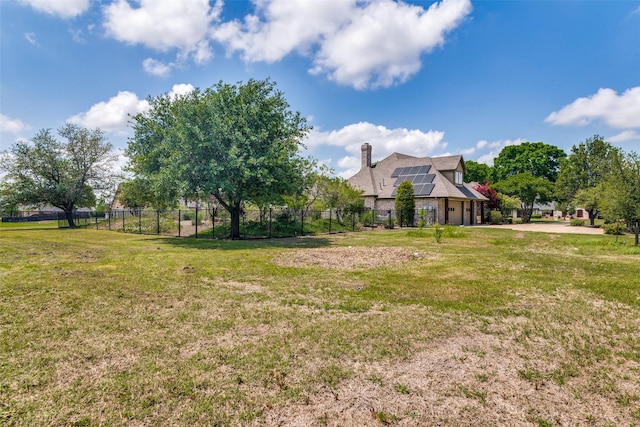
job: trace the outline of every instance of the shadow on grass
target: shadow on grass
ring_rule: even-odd
[[[211,249],[234,250],[281,248],[313,248],[326,247],[331,245],[331,240],[326,237],[320,237],[310,236],[308,237],[295,237],[264,239],[230,240],[216,240],[201,238],[196,239],[192,238],[161,237],[152,240],[171,246],[192,249]]]

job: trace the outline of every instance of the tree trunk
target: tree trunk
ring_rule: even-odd
[[[635,222],[635,238],[634,245],[637,246],[638,246],[639,242],[640,224],[640,220],[636,219]]]
[[[523,210],[522,221],[522,223],[528,223],[530,222],[531,214],[533,210],[533,202],[530,207],[525,205],[525,206]]]
[[[70,228],[75,228],[74,218],[73,213],[73,209],[65,209],[64,213]]]
[[[590,224],[593,227],[595,224],[595,220],[597,215],[597,211],[595,210],[590,210],[588,211]]]
[[[230,239],[235,240],[240,238],[240,217],[241,211],[240,204],[239,202],[229,206],[229,211],[231,219],[230,235]]]

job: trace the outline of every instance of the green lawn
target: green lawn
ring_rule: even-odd
[[[0,425],[18,426],[181,425],[464,425],[640,425],[640,252],[627,237],[527,233],[486,228],[459,228],[456,236],[446,232],[438,245],[430,229],[409,235],[404,229],[299,238],[235,242],[155,237],[91,230],[0,230]]]
[[[21,229],[52,229],[58,227],[58,220],[50,220],[48,221],[19,222],[0,222],[0,230]]]

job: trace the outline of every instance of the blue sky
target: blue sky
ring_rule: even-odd
[[[272,78],[294,109],[306,116],[314,128],[307,140],[305,153],[332,167],[339,175],[347,177],[359,169],[361,143],[372,143],[374,162],[395,151],[418,156],[456,154],[489,164],[505,145],[538,140],[567,150],[597,133],[627,151],[640,151],[640,1],[481,1],[455,0],[429,1],[283,0],[223,1],[191,0],[0,0],[0,150],[7,149],[18,140],[31,138],[40,128],[59,128],[67,121],[103,129],[120,153],[131,135],[127,117],[147,108],[146,97],[208,87],[219,81],[234,82]]]

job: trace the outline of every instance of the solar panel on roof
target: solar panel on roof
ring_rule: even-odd
[[[396,168],[391,175],[392,179],[394,177],[398,177],[399,175],[399,173],[402,168]]]
[[[415,187],[414,188],[414,195],[417,196],[429,196],[433,190],[435,186],[434,184],[421,184]]]

